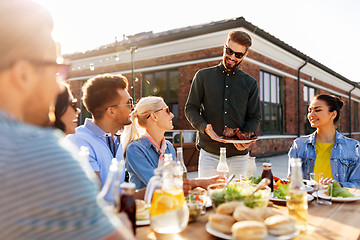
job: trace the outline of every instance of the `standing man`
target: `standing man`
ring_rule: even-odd
[[[40,239],[102,239],[106,240],[119,239],[134,239],[128,228],[111,212],[107,212],[104,208],[103,202],[97,200],[97,188],[87,175],[80,161],[73,157],[79,157],[77,153],[65,140],[58,130],[47,128],[53,115],[54,104],[60,89],[58,82],[59,78],[66,79],[65,74],[68,66],[59,63],[55,43],[51,36],[53,24],[50,14],[40,6],[28,0],[0,0],[0,158],[0,240],[21,239],[31,240]]]
[[[247,144],[235,143],[237,144],[227,144],[222,140],[218,139],[226,126],[232,128],[238,128],[244,132],[256,132],[261,120],[259,90],[257,80],[240,70],[239,66],[248,53],[248,50],[252,43],[251,37],[246,33],[242,31],[233,31],[228,34],[228,37],[223,49],[223,60],[219,65],[201,70],[197,72],[193,80],[187,102],[185,106],[185,115],[194,128],[198,130],[197,135],[197,146],[200,150],[199,163],[199,177],[205,177],[216,175],[216,168],[219,161],[219,157],[220,147],[226,147],[227,153],[227,162],[229,166],[230,173],[234,173],[238,177],[246,174],[248,159],[248,149],[252,142]]]
[[[112,158],[117,158],[119,161],[124,159],[123,151],[121,146],[119,130],[123,129],[124,126],[131,124],[130,115],[133,108],[133,100],[129,94],[127,89],[128,85],[127,79],[121,75],[113,75],[105,74],[89,79],[84,85],[82,89],[83,93],[82,101],[87,110],[92,114],[92,119],[86,119],[84,125],[78,127],[75,133],[66,137],[78,147],[85,146],[89,149],[89,161],[91,166],[100,179],[102,188],[106,180],[109,170],[111,164]],[[123,177],[122,181],[124,181],[125,174],[123,172]]]

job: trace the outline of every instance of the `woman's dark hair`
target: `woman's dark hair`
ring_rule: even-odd
[[[329,108],[329,112],[337,111],[337,114],[333,121],[335,125],[337,123],[340,117],[340,111],[344,104],[344,103],[339,97],[327,95],[328,94],[322,94],[315,96],[314,99],[321,100],[325,102]]]
[[[57,98],[55,108],[55,115],[56,121],[55,119],[54,127],[55,127],[65,132],[65,125],[61,120],[60,118],[64,115],[67,110],[67,109],[69,106],[70,96],[69,91],[70,91],[68,86],[66,84],[65,87],[64,91],[57,96]]]

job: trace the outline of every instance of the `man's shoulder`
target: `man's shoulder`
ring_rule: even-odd
[[[247,73],[241,70],[238,72],[239,76],[246,78],[247,80],[248,81],[252,83],[257,83],[257,80],[253,77]]]
[[[197,74],[204,74],[218,70],[217,69],[218,65],[214,65],[216,66],[213,66],[205,68],[198,70]]]
[[[90,142],[98,139],[98,137],[84,125],[82,125],[76,128],[76,132],[73,134],[69,134],[66,138],[70,141],[74,143],[75,143],[78,141],[83,141]]]

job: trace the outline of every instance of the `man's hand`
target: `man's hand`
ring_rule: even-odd
[[[205,129],[205,132],[212,140],[220,142],[226,143],[226,141],[219,138],[219,137],[214,131],[211,124],[208,124]]]
[[[248,143],[234,143],[234,146],[238,149],[236,150],[242,151],[248,149],[252,143],[257,142],[255,141],[255,140]]]

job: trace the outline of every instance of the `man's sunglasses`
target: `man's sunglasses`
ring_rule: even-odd
[[[166,108],[162,108],[157,110],[152,113],[155,113],[163,110],[167,111],[165,112],[170,115],[170,112],[169,107],[164,107]],[[150,113],[147,117],[147,120],[149,118],[151,114]]]
[[[231,56],[233,54],[235,54],[235,57],[239,59],[240,59],[245,55],[247,51],[244,53],[240,52],[236,52],[234,51],[229,47],[225,44],[224,46],[226,54],[230,55]]]

